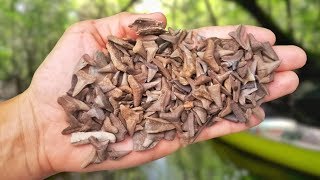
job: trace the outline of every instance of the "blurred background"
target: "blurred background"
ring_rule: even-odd
[[[89,173],[60,173],[48,179],[259,179],[264,178],[287,179],[301,179],[320,176],[320,110],[320,87],[319,89],[320,57],[320,1],[316,0],[211,0],[174,0],[170,1],[160,0],[61,0],[48,1],[40,0],[0,0],[0,101],[6,100],[25,90],[28,86],[36,69],[53,47],[68,26],[80,20],[99,18],[112,15],[123,11],[146,13],[160,11],[166,15],[168,20],[168,27],[188,29],[215,25],[248,24],[262,26],[271,29],[277,36],[277,44],[292,44],[300,46],[307,52],[308,58],[307,65],[298,71],[300,81],[300,85],[296,92],[292,94],[264,105],[267,115],[266,119],[261,125],[248,131],[189,146],[167,157],[139,167],[117,171],[109,171]]]

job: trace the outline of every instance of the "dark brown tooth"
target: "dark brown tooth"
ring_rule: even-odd
[[[92,58],[87,54],[84,54],[80,59],[74,70],[75,73],[81,70],[88,65],[96,66],[94,65],[96,65]]]
[[[105,114],[102,109],[101,109],[97,107],[95,107],[91,108],[88,112],[87,110],[87,113],[90,117],[98,119],[96,120],[99,124],[103,124],[103,122],[105,119]]]
[[[248,39],[246,37],[245,29],[243,25],[240,25],[236,30],[236,31],[231,32],[228,34],[241,45],[241,47],[245,49],[245,50],[249,50],[250,49],[250,45]]]
[[[244,51],[242,50],[238,50],[235,54],[226,56],[224,56],[221,58],[223,62],[224,61],[238,61],[243,57],[244,53]]]
[[[146,103],[148,103],[154,101],[158,99],[160,95],[159,93],[155,93],[157,92],[161,92],[159,91],[146,91],[146,97],[147,95]]]
[[[78,110],[86,110],[86,111],[90,109],[90,107],[86,104],[83,102],[79,100],[74,98],[67,95],[62,95],[64,96],[59,97],[57,101],[63,108],[65,111],[70,113],[74,112]]]
[[[123,105],[120,105],[120,112],[126,123],[127,128],[130,136],[132,136],[134,132],[136,124],[140,123],[142,119],[142,114],[140,113],[138,113],[127,107]]]
[[[179,38],[178,36],[174,36],[169,34],[163,34],[158,36],[160,37],[160,38],[173,44],[176,44]]]
[[[243,61],[241,60],[238,65],[238,69],[236,70],[240,77],[243,78],[246,76],[248,69],[248,63],[245,61]]]
[[[218,84],[210,84],[212,85],[208,86],[207,85],[208,91],[210,94],[211,98],[214,102],[219,108],[222,108],[221,92],[220,90],[221,86]]]
[[[120,71],[117,71],[113,76],[111,80],[112,84],[116,86],[118,85],[118,83],[120,75]]]
[[[240,94],[241,86],[241,82],[233,77],[234,76],[230,76],[233,78],[231,78],[232,82],[231,87],[232,87],[233,97],[233,101],[238,102]]]
[[[121,120],[112,113],[110,115],[110,120],[114,127],[115,126],[118,130],[117,134],[116,132],[115,134],[117,142],[123,141],[125,138],[126,133],[127,135],[127,130],[123,124],[122,124]]]
[[[123,94],[122,90],[117,87],[107,92],[106,95],[109,97],[114,97],[115,99],[120,98]]]
[[[122,52],[117,49],[116,48],[112,42],[108,42],[106,46],[108,51],[109,51],[111,60],[115,67],[120,71],[125,72],[127,71],[128,67],[124,65],[121,61],[121,57],[122,57],[121,53]]]
[[[225,109],[222,109],[220,113],[219,112],[218,117],[224,117],[232,112],[231,105],[231,99],[229,98],[227,98],[226,104],[224,108]]]
[[[133,52],[138,54],[145,59],[147,58],[147,53],[143,46],[143,43],[141,39],[139,38],[138,38],[134,47],[133,48]]]
[[[223,49],[228,50],[235,52],[240,48],[240,47],[239,43],[232,39],[222,39],[220,43],[220,45]]]
[[[201,85],[202,85],[211,81],[211,78],[203,74],[201,75],[195,79],[195,82],[194,82],[196,86]]]
[[[157,101],[155,101],[147,110],[146,108],[146,112],[153,112],[158,111],[163,112],[166,107],[169,103],[171,96],[171,92],[169,91],[165,91],[161,93]]]
[[[264,51],[261,52],[275,61],[278,61],[279,59],[277,55],[273,49],[269,42],[263,42],[262,45]]]
[[[244,105],[246,102],[247,97],[252,93],[258,90],[257,89],[255,86],[255,88],[245,89],[242,90],[239,97],[239,103],[242,105]]]
[[[172,112],[161,112],[159,113],[159,117],[170,121],[179,121],[180,119],[181,114],[184,110],[184,109],[183,105],[179,105],[179,106],[175,108]]]
[[[263,83],[264,84],[272,82],[274,79],[274,73],[272,73],[266,76],[261,79],[258,78],[259,83]]]
[[[128,26],[138,34],[138,35],[142,36],[151,35],[157,35],[161,34],[165,32],[164,27],[165,26],[163,22],[147,18],[138,18],[138,19],[134,21],[135,22]]]
[[[140,85],[135,79],[132,75],[131,75],[128,76],[128,81],[129,85],[132,90],[134,105],[136,107],[140,105],[142,97],[144,91],[143,86]]]
[[[208,68],[206,63],[202,61],[198,58],[196,58],[196,77],[198,77],[202,75],[205,75],[207,72]]]
[[[197,107],[192,108],[192,109],[197,117],[199,118],[202,124],[204,124],[207,120],[207,110],[201,107],[195,106]]]
[[[146,65],[148,69],[147,82],[150,82],[154,77],[158,71],[159,70],[157,66],[153,64],[149,63],[144,64]]]
[[[89,142],[92,144],[96,151],[98,159],[102,162],[103,161],[107,159],[108,157],[108,155],[107,148],[109,144],[109,140],[102,142],[98,141],[98,139],[92,136],[90,137],[89,138]]]
[[[144,41],[155,41],[159,39],[159,36],[153,35],[148,35],[139,37],[140,38]]]
[[[155,147],[158,143],[158,142],[164,138],[164,132],[160,133],[149,133],[147,134],[145,139],[142,145],[144,147],[148,149]]]
[[[192,57],[192,54],[184,45],[180,44],[179,46],[184,53],[184,58],[182,70],[180,72],[180,76],[182,77],[189,78],[194,74],[196,73],[196,68],[194,60],[194,57]]]
[[[146,149],[146,148],[142,146],[144,141],[145,141],[145,139],[147,135],[147,133],[143,130],[141,131],[135,132],[132,138],[133,140],[133,151],[141,151]]]
[[[262,79],[264,77],[265,77],[275,70],[275,69],[279,67],[280,63],[280,61],[276,61],[268,63],[266,63],[262,61],[258,61],[257,68],[257,73],[259,78]]]
[[[98,107],[103,108],[110,112],[114,111],[113,110],[112,106],[108,100],[106,96],[105,96],[100,88],[100,87],[97,86],[94,88],[96,96],[94,99],[94,102]]]
[[[110,63],[105,66],[99,69],[98,68],[98,72],[103,73],[116,73],[117,71],[117,70],[113,64],[114,63]]]
[[[143,41],[143,46],[147,52],[147,59],[146,57],[147,62],[151,62],[151,61],[155,56],[156,53],[158,49],[158,45],[154,42],[156,41]]]
[[[219,66],[217,61],[214,56],[214,52],[216,47],[216,43],[217,44],[219,40],[218,39],[210,38],[208,39],[207,40],[207,48],[203,56],[203,61],[207,63],[208,65],[213,71],[218,72],[219,70]]]
[[[116,87],[106,75],[105,78],[101,81],[98,83],[98,85],[104,93],[108,92],[116,88]]]
[[[157,133],[166,131],[170,130],[175,129],[175,126],[171,123],[170,122],[163,119],[159,118],[146,117],[145,131],[148,133]]]
[[[262,47],[262,43],[256,40],[254,36],[250,33],[249,32],[248,36],[252,51],[256,51],[261,49]]]
[[[161,82],[161,78],[159,78],[151,82],[147,83],[145,83],[142,85],[144,90],[145,91],[152,88],[156,86]]]
[[[224,117],[223,118],[232,122],[239,122],[239,121],[235,115],[234,114],[230,114]]]
[[[208,113],[208,114],[212,115],[210,114],[214,114],[214,115],[218,113],[219,110],[220,112],[221,108],[219,108],[219,107],[215,105],[211,105],[209,109],[207,109]]]
[[[153,59],[152,60],[152,61],[159,69],[163,75],[164,76],[169,80],[171,80],[171,75],[167,69],[162,65],[161,61],[158,60],[159,56],[157,56]]]
[[[84,122],[84,123],[79,131],[81,132],[84,131],[82,132],[91,131],[96,131],[101,130],[102,124],[100,124],[92,119],[87,113],[83,113],[83,115],[80,119],[79,117],[79,121]]]
[[[115,134],[119,132],[118,128],[113,125],[112,124],[110,118],[107,116],[106,115],[103,125],[103,130],[104,130],[111,133]]]
[[[212,100],[210,93],[208,91],[207,87],[204,85],[200,85],[200,86],[192,91],[192,95],[197,98],[200,97],[204,98],[208,100]]]
[[[81,127],[83,124],[78,121],[74,116],[69,114],[68,117],[67,121],[69,124],[69,126],[62,131],[61,134],[65,135],[70,134],[74,132],[78,132],[81,128]]]
[[[108,149],[108,159],[113,160],[118,160],[132,152],[133,151],[119,151],[111,150],[109,151]]]
[[[195,133],[194,124],[194,119],[195,121],[194,114],[191,112],[189,112],[188,115],[187,120],[185,124],[186,124],[185,128],[182,129],[188,132],[188,137],[190,138],[194,137]]]
[[[216,75],[215,78],[221,83],[222,83],[229,77],[232,72],[233,71],[229,71],[225,72],[226,73]]]
[[[109,54],[106,55],[104,52],[100,51],[96,51],[94,56],[94,60],[97,65],[97,67],[101,68],[104,67],[111,62],[111,60]]]
[[[127,73],[123,73],[121,82],[119,88],[120,90],[126,93],[132,94],[132,90],[129,86],[128,80],[128,76]]]
[[[107,37],[108,41],[110,41],[123,47],[127,49],[132,49],[133,47],[133,45],[117,37],[112,35],[108,35]]]
[[[241,122],[246,122],[245,114],[241,109],[237,103],[233,101],[231,101],[231,107],[232,111],[240,123]]]
[[[184,101],[186,96],[185,94],[182,94],[178,92],[173,92],[176,97],[182,101]]]
[[[139,84],[142,84],[146,82],[148,77],[148,71],[145,65],[142,65],[141,68],[141,72],[138,73],[140,74],[132,75]],[[130,74],[129,72],[128,74]]]
[[[74,88],[72,95],[73,97],[77,95],[84,87],[95,82],[96,78],[93,76],[88,74],[84,71],[83,70],[79,70],[75,75],[77,76],[77,82]]]
[[[183,56],[181,50],[178,48],[174,50],[170,56],[170,58],[177,59],[183,60],[181,59],[183,59]]]

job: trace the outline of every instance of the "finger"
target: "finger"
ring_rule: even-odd
[[[107,39],[107,36],[111,34],[122,38],[128,38],[135,39],[138,35],[130,28],[128,26],[133,23],[136,19],[141,18],[148,18],[156,20],[163,22],[165,28],[166,24],[166,18],[163,14],[159,12],[148,14],[136,14],[125,12],[123,12],[116,15],[96,20],[95,23],[96,27],[99,32],[101,37],[105,40]]]
[[[283,72],[277,72],[274,77],[274,81],[270,83],[267,85],[270,93],[269,95],[265,97],[265,102],[270,101],[286,95],[291,93],[295,91],[298,86],[299,82],[299,79],[296,73],[292,71],[285,71]]]
[[[203,129],[199,136],[196,140],[196,142],[201,141],[202,141],[225,135],[242,131],[248,129],[257,125],[264,119],[265,115],[265,114],[262,108],[259,107],[258,110],[262,117],[262,119],[257,118],[259,117],[253,116],[251,117],[250,121],[249,121],[245,123],[239,123],[233,122],[223,119],[221,121],[217,122],[213,125],[207,128]]]
[[[229,32],[234,31],[237,29],[238,25],[235,25],[231,26],[217,26],[203,27],[195,30],[199,33],[199,35],[206,37],[213,37],[226,38],[230,38],[230,36],[228,34]],[[246,32],[248,33],[252,33],[258,41],[264,42],[268,41],[272,46],[275,42],[276,38],[274,33],[270,30],[265,28],[247,25],[245,25]]]
[[[280,61],[281,59],[281,63],[280,65],[277,69],[276,71],[283,71],[294,70],[302,67],[305,65],[307,58],[306,54],[303,49],[302,49],[299,47],[291,45],[281,45],[277,46],[274,46],[273,48],[279,57]]]

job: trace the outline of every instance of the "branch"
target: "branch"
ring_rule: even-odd
[[[217,20],[215,16],[211,7],[211,5],[209,1],[210,0],[204,0],[206,8],[208,12],[210,21],[212,25],[217,25]]]
[[[137,2],[140,0],[130,0],[128,4],[124,7],[122,8],[120,12],[126,11],[131,7]]]

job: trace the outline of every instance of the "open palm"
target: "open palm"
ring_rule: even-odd
[[[67,126],[65,113],[61,106],[57,103],[57,98],[67,92],[70,86],[73,70],[81,56],[86,53],[92,56],[95,51],[100,50],[105,51],[105,45],[107,36],[111,34],[122,38],[123,37],[136,38],[136,34],[127,27],[135,20],[140,17],[152,18],[161,21],[165,22],[165,18],[161,13],[147,14],[137,14],[121,13],[111,17],[95,20],[83,21],[72,26],[66,31],[52,51],[38,69],[33,78],[32,83],[27,92],[30,101],[33,109],[33,115],[38,126],[39,138],[39,151],[45,156],[46,162],[54,172],[67,171],[88,171],[124,168],[134,166],[154,160],[169,154],[182,147],[177,139],[173,141],[161,141],[155,148],[141,152],[132,152],[127,156],[118,161],[106,161],[100,164],[96,164],[84,169],[80,169],[80,164],[90,152],[92,147],[87,145],[76,147],[69,143],[71,137],[62,135],[60,132]],[[270,95],[265,99],[268,101],[285,95],[294,91],[298,85],[298,76],[291,71],[304,65],[306,60],[306,56],[303,50],[295,46],[273,46],[282,62],[276,73],[274,81],[269,85]],[[217,123],[213,126],[204,130],[200,135],[198,140],[204,140],[247,129],[258,124],[262,120],[253,117],[250,122],[244,124],[234,123],[227,121],[222,121]],[[208,37],[216,36],[222,38],[228,38],[228,32],[235,30],[236,26],[226,26],[224,27],[206,27],[197,30],[199,34]],[[271,31],[263,28],[248,26],[247,31],[255,36],[260,41],[268,41],[273,45],[275,41],[275,36]],[[132,150],[132,142],[130,138],[120,143],[114,145],[116,149],[128,150]]]

